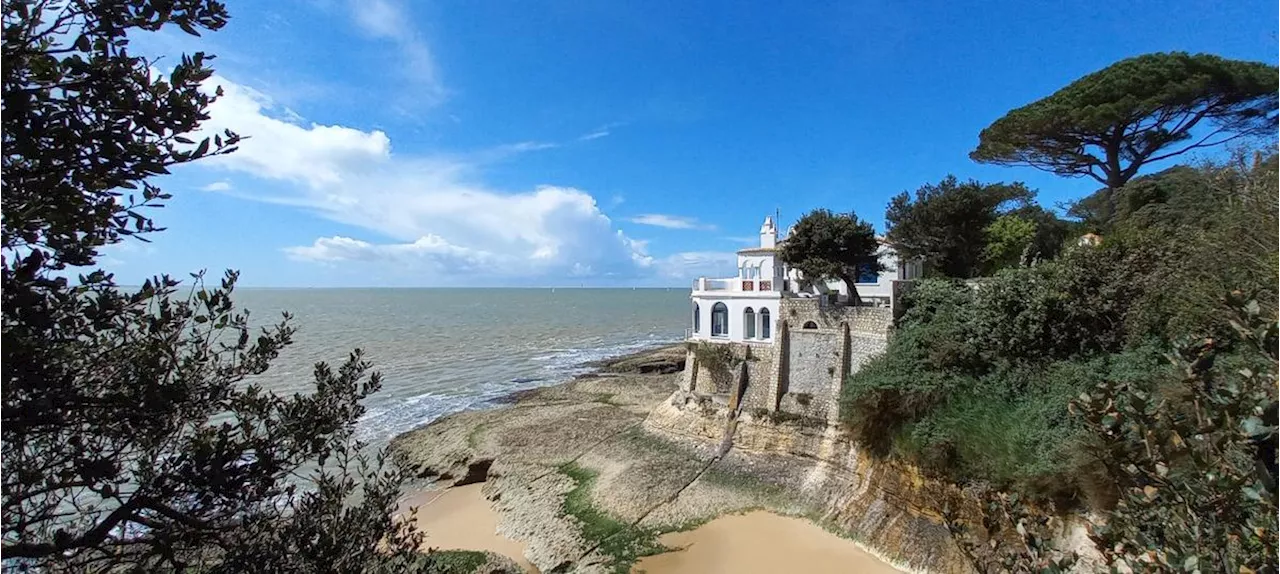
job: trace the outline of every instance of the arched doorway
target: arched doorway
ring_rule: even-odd
[[[743,325],[744,329],[744,339],[754,339],[756,336],[756,319],[754,311],[751,307],[747,307],[744,311]]]
[[[761,308],[759,312],[759,316],[761,324],[761,328],[760,331],[762,339],[771,339],[771,330],[770,311],[766,308]]]
[[[700,306],[695,303],[693,307],[693,313],[692,324],[693,332],[696,333],[700,332]]]

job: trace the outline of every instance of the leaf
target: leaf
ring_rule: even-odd
[[[1247,435],[1253,437],[1265,433],[1270,430],[1264,422],[1259,417],[1251,416],[1243,420],[1240,425],[1243,432]]]
[[[1244,305],[1244,310],[1251,316],[1257,316],[1260,312],[1260,308],[1257,300],[1251,300]]]
[[[1259,501],[1261,500],[1261,496],[1259,492],[1256,488],[1247,486],[1241,488],[1241,492],[1247,500]]]

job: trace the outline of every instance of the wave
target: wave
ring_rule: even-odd
[[[509,379],[484,381],[471,385],[449,389],[437,389],[399,400],[392,404],[371,408],[359,422],[358,439],[380,447],[396,435],[454,413],[497,406],[498,400],[518,391],[558,384],[595,370],[591,363],[625,355],[656,346],[677,343],[679,339],[666,336],[650,335],[645,338],[631,342],[581,348],[552,349],[526,359],[536,365],[536,374],[513,377]]]

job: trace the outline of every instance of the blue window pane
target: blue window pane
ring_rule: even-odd
[[[865,265],[859,265],[857,279],[856,278],[857,283],[878,283],[879,279],[879,274],[874,271],[871,265],[863,264]]]

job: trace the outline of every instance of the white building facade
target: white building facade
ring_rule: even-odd
[[[689,339],[711,341],[771,343],[776,335],[781,300],[785,298],[820,298],[824,303],[847,303],[849,299],[847,288],[841,281],[827,281],[800,290],[801,274],[788,268],[778,257],[779,240],[776,225],[772,217],[766,217],[760,231],[760,246],[737,251],[738,276],[730,278],[700,278],[694,282],[692,294],[691,326],[686,334]],[[895,291],[894,282],[918,278],[921,271],[920,262],[902,262],[890,247],[882,243],[879,254],[884,269],[879,274],[865,274],[859,277],[856,288],[864,304],[892,307]]]

